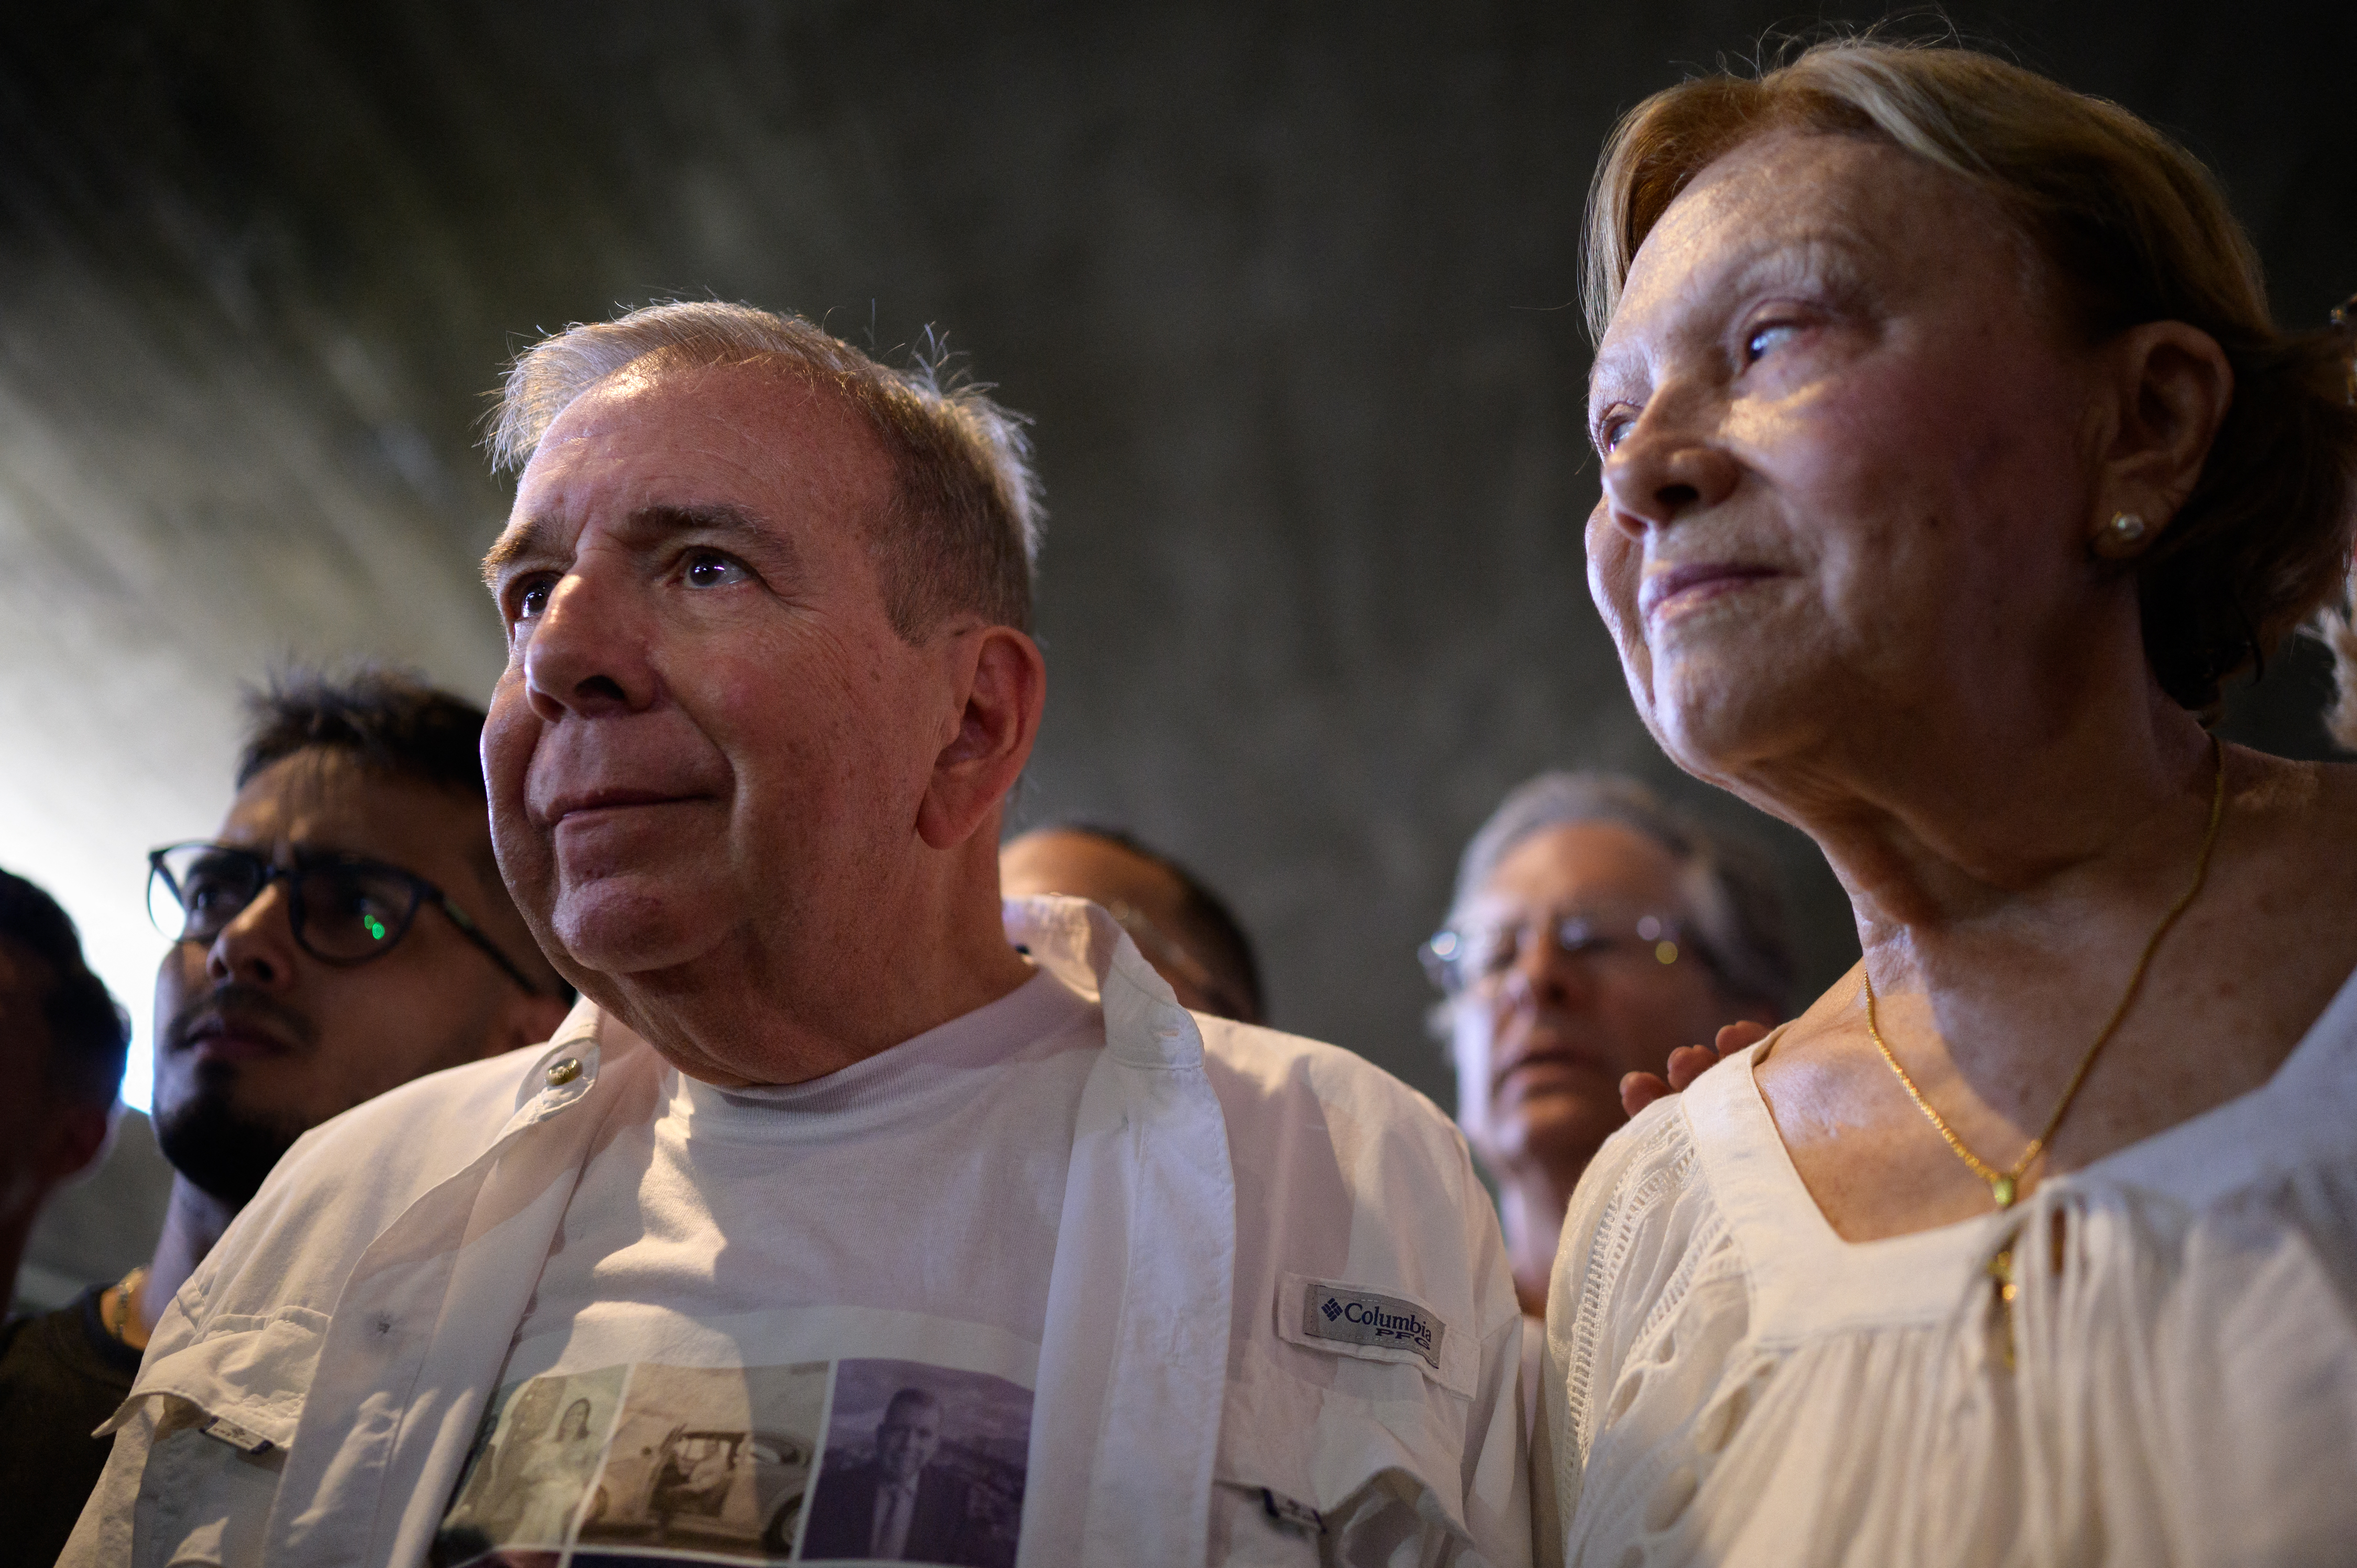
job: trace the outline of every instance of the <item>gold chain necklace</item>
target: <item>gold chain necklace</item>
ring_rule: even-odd
[[[2124,1020],[2161,941],[2201,890],[2222,819],[2224,798],[2224,762],[2222,745],[2213,735],[2211,743],[2215,776],[2209,821],[2191,882],[2155,929],[2112,1015],[2085,1051],[2047,1122],[2010,1168],[2002,1171],[1970,1150],[1923,1095],[1886,1044],[1878,1029],[1876,997],[1869,969],[1861,961],[1868,1032],[1873,1042],[1908,1095],[1951,1149],[1987,1186],[1999,1210],[2010,1208],[2019,1195],[2020,1179],[2045,1151],[2083,1085],[2097,1056]]]

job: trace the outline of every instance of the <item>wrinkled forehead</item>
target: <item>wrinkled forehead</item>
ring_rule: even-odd
[[[880,439],[864,416],[842,394],[795,367],[765,363],[670,368],[648,359],[611,374],[577,395],[552,422],[524,467],[503,544],[521,528],[577,527],[604,515],[664,508],[729,507],[775,522],[814,515],[866,517],[883,508],[891,494],[888,466]]]
[[[1513,843],[1457,913],[1460,924],[1481,925],[1547,916],[1684,913],[1684,864],[1669,848],[1633,826],[1606,818],[1563,822],[1534,830]]]
[[[1712,162],[1671,202],[1638,249],[1597,356],[1598,375],[1609,375],[1652,338],[1714,315],[1763,282],[1833,274],[1843,285],[1904,288],[1939,276],[1961,242],[1972,250],[2012,243],[2012,226],[1993,198],[1951,172],[1880,139],[1846,134],[1772,130],[1746,140]]]

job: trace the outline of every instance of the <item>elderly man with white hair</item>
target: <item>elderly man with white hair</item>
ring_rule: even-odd
[[[1625,1122],[1624,1083],[1631,1075],[1661,1075],[1675,1054],[1719,1038],[1746,1044],[1781,1019],[1794,979],[1794,961],[1771,869],[1760,852],[1673,810],[1637,780],[1606,773],[1543,773],[1512,790],[1465,848],[1448,920],[1418,954],[1444,997],[1428,1020],[1457,1068],[1459,1125],[1498,1183],[1506,1244],[1524,1311],[1541,1316],[1567,1206],[1581,1176],[1605,1139]]]
[[[436,1075],[347,1113],[298,1143],[163,1316],[66,1563],[422,1563],[686,1547],[724,1562],[791,1556],[830,1467],[863,1463],[879,1387],[941,1390],[950,1465],[967,1497],[960,1559],[1027,1564],[1523,1561],[1530,1544],[1516,1376],[1522,1326],[1498,1231],[1455,1130],[1424,1100],[1346,1052],[1184,1011],[1108,915],[1075,899],[999,901],[996,849],[1004,799],[1032,749],[1044,668],[1027,629],[1039,511],[1018,423],[975,392],[882,367],[802,320],[723,305],[673,305],[568,330],[525,352],[508,381],[494,446],[522,469],[511,521],[485,564],[510,642],[483,746],[500,868],[544,949],[584,999],[547,1047]],[[879,1490],[866,1536],[875,1553],[910,1549],[913,1527]]]

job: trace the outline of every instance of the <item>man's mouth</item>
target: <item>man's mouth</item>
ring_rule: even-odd
[[[299,1047],[285,1032],[245,1015],[216,1012],[201,1016],[179,1033],[175,1048],[191,1051],[199,1060],[245,1061],[294,1055]]]
[[[1660,613],[1683,611],[1706,601],[1781,574],[1770,567],[1732,563],[1697,563],[1649,571],[1643,580],[1639,596],[1640,613],[1649,618]]]
[[[572,821],[585,822],[595,821],[602,814],[640,808],[683,803],[699,798],[659,790],[625,787],[603,787],[568,791],[554,798],[542,815],[552,827]]]
[[[1493,1095],[1504,1092],[1515,1080],[1544,1078],[1564,1073],[1598,1071],[1599,1064],[1591,1053],[1564,1041],[1549,1041],[1529,1045],[1512,1053],[1493,1074]]]
[[[232,982],[187,1005],[162,1028],[161,1037],[167,1055],[188,1053],[200,1061],[243,1061],[295,1056],[307,1051],[317,1041],[317,1028],[306,1015],[275,997],[249,985]]]

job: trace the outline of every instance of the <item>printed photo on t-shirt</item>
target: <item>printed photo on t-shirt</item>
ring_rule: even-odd
[[[544,1376],[502,1388],[495,1394],[465,1478],[436,1542],[434,1560],[439,1563],[491,1563],[527,1568],[554,1563],[583,1504],[619,1405],[627,1369],[611,1366],[580,1373]]]
[[[684,1563],[920,1563],[973,1568],[1012,1568],[1018,1539],[1034,1394],[1008,1379],[910,1359],[856,1359],[750,1367],[690,1367],[649,1362],[528,1378],[498,1390],[430,1558],[440,1568],[642,1568]]]
[[[783,1366],[700,1368],[642,1364],[633,1368],[612,1443],[578,1532],[575,1563],[609,1563],[623,1560],[600,1549],[616,1547],[666,1549],[736,1562],[791,1561],[809,1477],[817,1455],[827,1390],[826,1362]]]
[[[985,1568],[1011,1568],[1017,1546],[1033,1402],[1033,1391],[999,1377],[905,1360],[866,1359],[838,1361],[824,1456],[807,1512],[800,1558],[805,1562],[904,1562]]]

